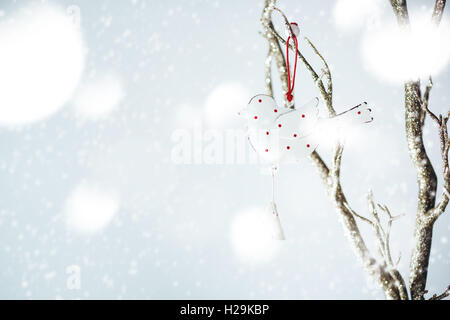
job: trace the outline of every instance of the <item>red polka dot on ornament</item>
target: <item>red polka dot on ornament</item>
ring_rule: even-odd
[[[269,135],[269,132],[267,130],[266,135]]]
[[[258,100],[260,104],[262,101],[261,99]]]
[[[302,114],[302,118],[305,118],[305,114]]]
[[[293,137],[296,138],[297,136],[297,134],[294,134]]]
[[[311,145],[307,144],[307,148],[311,147],[309,146]]]
[[[256,115],[254,118],[255,120],[259,118],[257,117]]]
[[[274,112],[277,113],[279,111],[276,109],[274,109]]]
[[[361,111],[358,111],[358,115],[362,114],[361,113]]]
[[[287,146],[287,150],[291,149],[290,148],[290,146]]]
[[[265,148],[265,152],[268,152],[270,150],[266,149]]]
[[[278,124],[278,127],[281,128],[283,126],[280,124]]]

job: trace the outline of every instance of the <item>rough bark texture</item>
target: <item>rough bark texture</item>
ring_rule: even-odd
[[[432,86],[428,87],[423,97],[421,93],[420,81],[407,81],[404,86],[405,94],[405,124],[408,149],[411,160],[416,170],[418,189],[418,203],[414,236],[414,244],[410,264],[410,290],[412,299],[424,299],[432,241],[433,227],[436,218],[434,213],[435,209],[437,185],[437,177],[432,164],[427,154],[423,141],[423,129],[424,123],[427,113],[429,93]],[[406,0],[390,0],[393,9],[400,27],[405,29],[409,28],[410,22]],[[431,19],[437,27],[441,20],[446,1],[444,0],[437,0],[435,4]],[[444,186],[448,185],[448,179],[444,172]]]
[[[416,217],[416,222],[414,234],[414,245],[410,265],[410,289],[413,299],[422,299],[424,295],[428,269],[429,258],[431,250],[433,221],[427,218],[430,210],[434,208],[436,198],[437,180],[436,174],[426,152],[423,141],[423,128],[425,112],[422,108],[422,104],[418,97],[421,97],[420,86],[420,82],[409,82],[405,84],[405,122],[408,147],[410,157],[416,169],[417,174],[418,192],[418,205]]]

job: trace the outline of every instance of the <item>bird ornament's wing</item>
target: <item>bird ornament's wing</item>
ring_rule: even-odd
[[[280,130],[279,134],[281,138],[294,139],[306,136],[313,132],[318,119],[318,107],[319,99],[314,97],[311,101],[297,109],[291,110],[281,115],[276,119],[275,123],[275,127]]]
[[[369,123],[373,121],[373,118],[371,112],[373,111],[369,107],[366,101],[352,108],[337,115],[336,116],[343,124],[344,125],[350,125],[364,123]]]

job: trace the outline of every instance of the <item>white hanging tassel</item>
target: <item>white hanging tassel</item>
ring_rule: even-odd
[[[270,230],[272,234],[272,238],[276,240],[285,240],[285,236],[284,233],[279,217],[277,210],[276,205],[273,201],[271,201],[268,207],[267,213],[269,216],[269,224]]]
[[[275,202],[275,174],[277,170],[277,166],[273,166],[272,169],[272,200],[269,204],[268,208],[267,209],[267,216],[269,224],[269,229],[271,233],[273,239],[278,240],[285,240],[285,237],[283,229],[280,221],[279,216]]]

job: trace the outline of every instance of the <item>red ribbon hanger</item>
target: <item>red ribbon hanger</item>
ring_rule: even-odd
[[[286,42],[286,54],[287,64],[288,86],[288,91],[286,94],[286,98],[290,103],[293,99],[293,93],[295,82],[296,70],[297,66],[298,54],[297,56],[298,48],[298,42],[297,38],[294,34],[290,32],[292,30],[289,30],[290,36],[288,38]],[[293,40],[295,44],[295,61],[293,73],[292,82],[291,81],[290,71],[289,52],[289,44],[291,39],[291,35]]]

